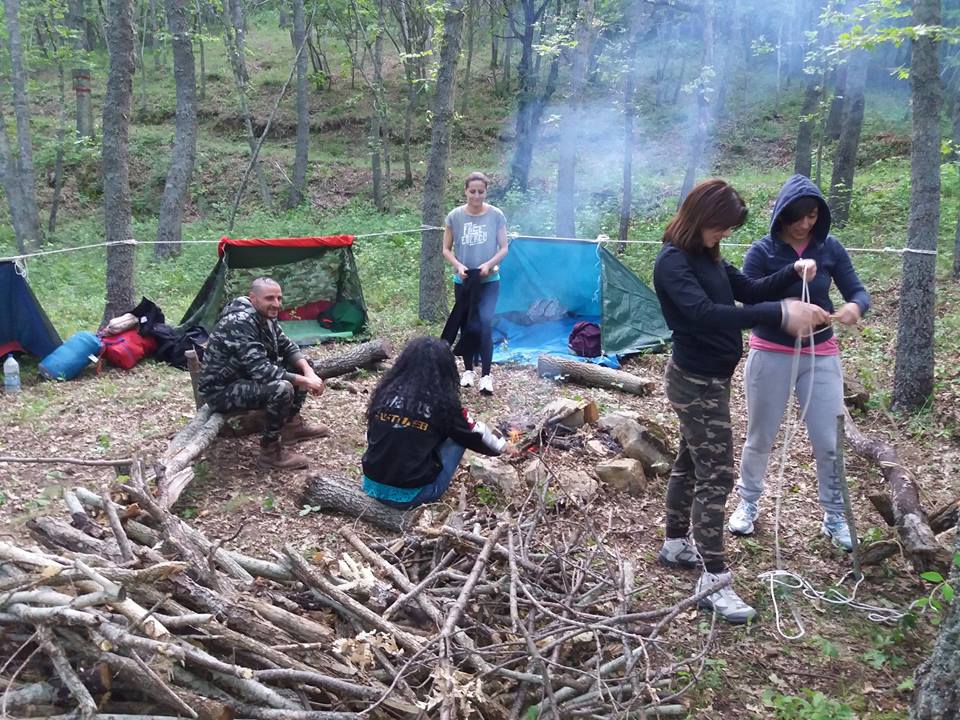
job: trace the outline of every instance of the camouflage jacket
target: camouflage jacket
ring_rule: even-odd
[[[288,368],[292,368],[297,361],[304,357],[297,345],[286,336],[277,321],[268,319],[259,314],[247,297],[239,297],[225,307],[215,328],[211,334],[204,356],[204,361],[199,384],[200,393],[207,395],[218,392],[237,380],[248,380],[265,383],[289,378]]]

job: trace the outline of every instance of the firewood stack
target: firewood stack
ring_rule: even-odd
[[[287,544],[267,561],[228,550],[229,540],[214,542],[158,504],[144,483],[141,463],[136,462],[129,482],[108,495],[79,488],[65,493],[71,520],[41,515],[28,523],[37,547],[0,542],[0,658],[0,713],[19,717],[244,718],[299,720],[354,718],[462,717],[515,718],[531,716],[612,718],[645,711],[648,716],[685,714],[678,698],[696,682],[715,636],[672,627],[670,623],[697,603],[697,595],[663,607],[664,588],[606,542],[613,523],[586,508],[559,510],[544,489],[533,492],[514,519],[482,508],[441,516],[429,510],[414,529],[394,539],[365,538],[350,525],[340,531],[348,552],[316,551],[310,556]]]

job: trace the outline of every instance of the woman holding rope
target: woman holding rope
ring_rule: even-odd
[[[456,305],[475,305],[479,334],[479,348],[463,349],[463,333],[458,351],[463,351],[464,371],[460,378],[460,387],[471,387],[476,383],[480,392],[486,395],[493,395],[493,382],[490,374],[493,352],[492,325],[500,284],[499,263],[508,252],[508,246],[505,217],[501,210],[485,202],[489,180],[483,172],[471,172],[464,181],[465,204],[454,209],[446,217],[443,241],[443,257],[455,268],[454,283]],[[449,323],[443,336],[452,342],[458,329]],[[480,355],[481,375],[478,382],[474,368],[476,355]]]
[[[834,467],[837,440],[836,417],[843,414],[843,379],[838,343],[829,324],[816,330],[812,338],[803,339],[798,351],[796,339],[778,329],[765,326],[753,329],[744,377],[748,414],[747,440],[743,449],[737,490],[741,501],[729,520],[730,532],[743,535],[753,534],[770,453],[792,391],[796,394],[816,459],[819,500],[824,512],[821,533],[849,552],[853,544],[845,516],[840,483]],[[842,244],[830,234],[831,213],[818,187],[809,178],[796,174],[784,184],[775,203],[769,234],[752,245],[745,256],[743,270],[746,277],[760,278],[796,262],[798,258],[816,260],[819,272],[807,286],[810,301],[826,311],[842,324],[854,326],[868,309],[871,301]],[[779,293],[778,297],[799,297],[804,289],[799,279]],[[835,312],[829,294],[832,281],[846,302]]]
[[[726,499],[733,487],[733,440],[729,407],[730,379],[742,355],[741,330],[759,325],[780,328],[793,335],[808,334],[813,326],[830,321],[822,308],[796,300],[767,302],[795,284],[798,274],[811,280],[816,273],[816,264],[801,259],[760,280],[749,279],[720,257],[719,243],[744,223],[748,211],[738,192],[721,179],[711,179],[695,185],[664,232],[663,245],[654,266],[654,284],[666,322],[673,332],[672,356],[666,367],[666,394],[680,419],[680,446],[668,481],[665,540],[657,560],[670,567],[703,568],[695,592],[722,586],[699,602],[700,606],[715,611],[721,618],[734,623],[746,623],[757,614],[732,588],[732,574],[725,564],[723,541]],[[736,301],[753,304],[738,306]]]

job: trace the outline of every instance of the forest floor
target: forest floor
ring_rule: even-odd
[[[928,653],[935,629],[926,615],[911,623],[887,625],[871,622],[863,612],[810,602],[796,592],[779,609],[786,634],[799,633],[791,612],[795,609],[803,624],[803,638],[788,641],[779,633],[769,588],[757,575],[776,567],[772,488],[753,537],[726,539],[738,591],[760,611],[760,621],[749,628],[724,626],[696,689],[686,698],[691,718],[841,717],[845,705],[862,718],[904,718],[911,673]],[[230,538],[228,548],[259,556],[287,541],[304,550],[324,549],[331,556],[342,550],[338,528],[352,522],[365,534],[382,534],[357,520],[304,509],[300,496],[309,473],[358,475],[365,434],[364,407],[379,376],[369,372],[353,382],[359,393],[330,390],[319,400],[309,399],[304,414],[334,430],[329,438],[298,447],[312,460],[311,469],[300,472],[265,471],[257,466],[257,438],[220,438],[197,465],[196,478],[174,510],[214,539]],[[63,384],[32,382],[0,411],[0,446],[19,456],[157,457],[173,433],[193,414],[189,377],[167,366],[146,362],[130,371],[108,370]],[[638,497],[603,488],[589,507],[562,510],[573,517],[585,512],[608,523],[608,539],[637,566],[636,608],[658,607],[690,595],[695,574],[664,569],[654,561],[661,541],[665,478],[655,477]],[[803,575],[815,588],[851,590],[851,559],[820,536],[814,467],[803,431],[788,450],[779,533],[784,568]],[[491,398],[464,392],[464,404],[486,420],[533,416],[554,397],[592,398],[603,411],[630,409],[676,435],[676,419],[659,386],[649,398],[559,384],[538,378],[533,367],[508,366],[496,369],[497,393]],[[79,485],[100,489],[112,481],[112,470],[76,466],[0,463],[4,479],[0,503],[0,521],[6,537],[24,538],[27,520],[39,514],[61,514],[61,488]],[[918,481],[927,510],[960,496],[957,471],[960,455],[950,433],[912,434],[904,422],[877,407],[856,419],[864,432],[896,442],[901,457]],[[871,604],[903,609],[932,589],[899,557],[868,569],[856,597]],[[866,498],[885,484],[878,470],[851,456],[847,469],[860,536],[875,539],[890,533]],[[580,443],[601,432],[587,425],[579,431],[575,450],[542,449],[552,470],[591,469],[603,458]],[[468,455],[448,497],[455,503],[463,484],[468,502],[502,510],[502,497],[475,484],[466,468]],[[701,640],[704,629],[697,612],[691,610],[674,623],[671,636],[693,644]],[[666,354],[630,358],[625,369],[656,378],[662,375]],[[862,363],[866,331],[844,331],[841,338],[848,352],[848,367]],[[746,432],[739,374],[734,380],[732,412],[738,449]],[[871,326],[890,328],[891,309],[882,292]],[[310,350],[318,357],[337,351],[334,345]],[[821,715],[786,714],[804,708],[820,708]],[[400,346],[408,330],[390,338]],[[777,476],[773,461],[768,482]]]

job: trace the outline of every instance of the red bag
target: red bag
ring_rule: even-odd
[[[125,369],[130,369],[146,356],[152,354],[157,348],[157,342],[154,337],[140,335],[138,329],[134,328],[113,336],[106,336],[101,339],[102,347],[101,356],[113,365]]]

